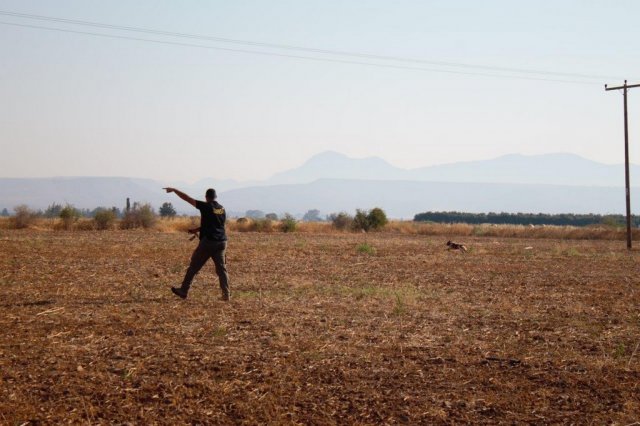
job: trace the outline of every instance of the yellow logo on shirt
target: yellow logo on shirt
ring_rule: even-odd
[[[221,215],[225,213],[225,210],[223,208],[217,209],[219,208],[214,208],[213,211],[213,213],[217,215]]]

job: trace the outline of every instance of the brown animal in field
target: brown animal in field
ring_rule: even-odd
[[[464,253],[467,252],[467,248],[463,244],[455,243],[449,240],[446,244],[448,247],[447,251],[448,250],[459,250]]]

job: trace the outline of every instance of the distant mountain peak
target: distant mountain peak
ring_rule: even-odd
[[[324,159],[343,158],[348,158],[348,156],[342,153],[336,151],[328,150],[316,154],[311,157],[308,161],[310,160],[317,159]]]
[[[541,154],[527,154],[513,153],[485,160],[467,161],[423,167],[415,169],[404,169],[396,167],[379,157],[353,158],[335,151],[324,151],[315,155],[300,166],[277,174],[262,183],[263,185],[299,183],[307,183],[322,179],[389,180],[403,180],[440,182],[503,183],[559,184],[570,185],[617,186],[620,181],[621,169],[617,166],[611,166],[587,159],[576,154],[564,152]]]
[[[334,151],[325,151],[314,155],[304,162],[303,166],[313,164],[321,164],[350,161],[350,158],[344,154]]]
[[[313,156],[299,167],[279,173],[270,178],[266,183],[271,184],[302,183],[308,183],[316,180],[325,178],[348,179],[398,179],[405,171],[395,167],[379,157],[353,158],[341,153],[334,151],[324,151]]]
[[[370,161],[375,161],[379,162],[388,163],[387,161],[381,158],[376,156],[362,157],[357,158],[355,157],[351,157],[345,154],[336,151],[328,150],[329,151],[324,151],[314,155],[305,162],[305,164],[313,162],[317,162],[322,161],[326,162],[335,161],[351,161],[355,162]]]

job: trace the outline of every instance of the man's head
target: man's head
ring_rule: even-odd
[[[207,202],[211,202],[215,200],[217,198],[216,191],[212,188],[208,188],[205,195],[206,196],[206,200]]]

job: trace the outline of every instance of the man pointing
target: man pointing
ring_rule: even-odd
[[[195,200],[188,195],[174,188],[169,187],[163,188],[168,193],[173,193],[199,210],[201,215],[200,227],[189,231],[194,233],[199,231],[200,243],[192,254],[191,261],[180,288],[172,287],[172,292],[181,298],[186,299],[193,279],[209,258],[213,258],[222,293],[221,300],[229,301],[230,295],[225,255],[227,240],[225,229],[226,214],[224,207],[216,201],[216,193],[214,189],[207,189],[205,196],[206,201]]]

